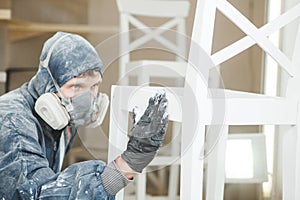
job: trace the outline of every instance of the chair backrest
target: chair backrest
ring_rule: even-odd
[[[276,61],[283,70],[285,70],[290,77],[294,76],[293,64],[290,58],[272,43],[267,37],[271,34],[290,23],[300,16],[300,4],[299,4],[272,21],[259,28],[258,28],[237,9],[226,0],[209,1],[205,0],[203,1],[198,1],[195,17],[193,35],[192,39],[206,51],[211,57],[215,65],[218,65],[226,61],[247,49],[256,44],[259,46]],[[215,23],[215,18],[217,9],[247,35],[246,36],[235,42],[212,54],[213,35]]]
[[[119,78],[123,77],[125,73],[125,66],[131,59],[129,53],[140,48],[148,42],[154,40],[160,45],[160,49],[163,49],[173,53],[177,56],[177,60],[182,61],[186,56],[186,39],[185,35],[186,31],[185,24],[185,19],[188,15],[190,6],[189,2],[185,0],[181,1],[171,0],[117,0],[117,3],[120,14],[120,26],[122,35],[120,38],[120,51]],[[146,17],[167,19],[169,20],[158,27],[152,27],[142,22],[140,18]],[[173,41],[168,38],[168,36],[164,36],[164,33],[169,32],[173,27],[177,27],[171,34],[175,33],[176,37]],[[142,32],[143,36],[138,37],[137,32]],[[131,29],[130,25],[136,27],[136,29]],[[139,38],[132,40],[130,39],[135,37]]]

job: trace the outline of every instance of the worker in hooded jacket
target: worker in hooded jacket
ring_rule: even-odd
[[[132,181],[135,173],[139,173],[152,161],[163,141],[168,122],[167,101],[165,93],[159,93],[150,98],[145,112],[132,128],[126,150],[107,165],[99,160],[92,160],[73,164],[61,171],[64,156],[70,148],[79,126],[97,127],[101,124],[108,105],[108,98],[106,94],[99,92],[99,88],[102,78],[102,62],[93,46],[89,42],[79,35],[62,32],[58,32],[46,41],[42,49],[38,71],[32,79],[19,88],[0,96],[0,199],[110,199],[114,199],[117,192]]]

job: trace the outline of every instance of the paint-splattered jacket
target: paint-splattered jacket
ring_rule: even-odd
[[[0,97],[0,199],[113,199],[116,192],[128,183],[125,177],[115,168],[114,163],[110,163],[108,168],[103,162],[95,160],[78,163],[71,165],[60,173],[61,160],[59,143],[61,135],[65,136],[66,151],[68,150],[75,135],[75,128],[71,127],[67,134],[67,129],[56,131],[51,128],[35,113],[34,108],[35,102],[39,96],[47,92],[57,92],[46,69],[40,65],[37,73],[30,81],[19,88]],[[52,73],[60,87],[69,80],[89,69],[101,70],[102,63],[93,47],[84,39],[76,35],[69,35],[56,45],[50,58],[49,66]],[[65,34],[60,32],[56,34],[45,43],[40,59],[42,62],[46,57],[49,49],[58,38]]]

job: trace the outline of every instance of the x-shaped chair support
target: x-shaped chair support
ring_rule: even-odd
[[[295,19],[300,16],[300,4],[291,9],[273,21],[265,25],[259,29],[252,23],[232,5],[228,1],[224,0],[218,0],[216,6],[219,10],[242,30],[247,36],[219,51],[212,55],[212,58],[215,64],[217,65],[225,61],[241,52],[250,47],[256,43],[266,52],[276,60],[287,73],[291,76],[293,76],[293,72],[289,66],[292,66],[290,59],[284,54],[267,38],[270,34],[286,25]]]
[[[164,37],[161,35],[164,33],[180,23],[180,20],[176,18],[170,20],[162,25],[158,28],[156,28],[153,30],[147,26],[139,20],[132,16],[129,16],[130,23],[138,28],[138,30],[139,30],[145,34],[130,44],[130,49],[136,49],[140,46],[153,39],[160,43],[162,45],[169,49],[174,50],[178,49],[179,45],[175,45]]]

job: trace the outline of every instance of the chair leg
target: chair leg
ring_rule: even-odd
[[[295,199],[300,199],[300,189],[299,191],[300,185],[300,122],[298,118],[298,120],[296,134],[296,145],[295,160],[296,164],[295,171],[295,185],[294,189],[295,195]]]
[[[144,173],[137,175],[135,179],[136,183],[136,199],[139,200],[145,200],[146,198],[146,174],[147,176],[146,172],[142,172]]]
[[[283,171],[283,199],[289,199],[293,200],[300,199],[300,190],[299,192],[300,184],[300,168],[299,170],[300,164],[300,122],[298,118],[298,122],[296,126],[292,126],[285,134],[285,137],[283,143],[283,161],[282,165]]]
[[[191,133],[188,127],[183,127],[182,141],[181,150],[181,172],[180,177],[181,175],[180,184],[180,200],[191,199],[202,199],[203,177],[203,159],[202,157],[203,153],[205,129],[205,125],[198,125],[197,133],[183,136],[184,133]]]
[[[299,139],[300,141],[299,134],[299,129],[297,126],[293,126],[287,130],[284,134],[283,140],[283,144],[282,159],[282,176],[283,199],[295,200],[300,198],[299,193],[299,159],[299,152],[300,144]]]
[[[210,130],[207,134],[208,141],[209,147],[207,150],[206,156],[208,156],[207,172],[206,199],[209,200],[222,200],[224,195],[225,172],[225,160],[226,144],[228,136],[228,126],[210,126]]]
[[[178,191],[179,177],[179,166],[177,165],[172,165],[170,166],[169,183],[168,192],[169,200],[173,200],[177,198]],[[180,155],[180,144],[181,128],[181,124],[176,122],[173,122],[173,124],[172,131],[173,129],[172,138],[172,145],[171,149],[172,151],[171,155],[174,156],[176,156]]]

